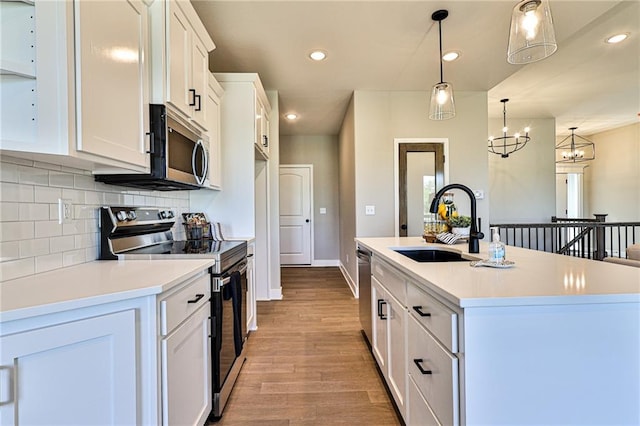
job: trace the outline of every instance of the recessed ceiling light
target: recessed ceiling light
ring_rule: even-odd
[[[445,53],[442,58],[443,60],[448,62],[453,61],[459,58],[460,54],[459,52],[455,51],[451,51]]]
[[[623,34],[618,34],[608,37],[605,41],[610,44],[615,44],[620,42],[628,38],[629,34],[627,33],[621,33]]]
[[[311,52],[309,55],[310,58],[315,61],[321,61],[325,59],[326,57],[326,53],[320,50],[318,50]]]
[[[285,118],[289,120],[294,120],[298,118],[298,115],[294,113],[289,113],[285,115]]]

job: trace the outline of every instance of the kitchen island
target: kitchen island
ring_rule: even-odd
[[[486,259],[489,245],[481,243],[479,254],[468,254],[467,245],[426,244],[421,238],[358,238],[356,243],[373,251],[372,270],[373,353],[407,424],[441,423],[446,424],[640,424],[640,269],[507,246],[506,258],[516,264],[508,269],[471,267],[469,262],[419,263],[393,250],[432,247],[459,252],[469,259]]]

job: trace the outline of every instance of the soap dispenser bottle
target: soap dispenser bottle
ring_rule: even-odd
[[[489,261],[493,263],[503,263],[505,259],[505,245],[500,241],[500,237],[497,226],[492,228],[492,241],[489,245]]]

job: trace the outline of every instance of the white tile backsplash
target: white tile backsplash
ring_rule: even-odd
[[[163,207],[172,209],[180,219],[182,213],[189,211],[189,191],[166,192],[162,191],[142,191],[95,182],[90,172],[73,168],[12,157],[2,156],[0,160],[0,282],[94,260],[98,257],[100,239],[98,224],[98,207],[109,205]],[[59,198],[70,199],[73,205],[73,217],[70,224],[58,224],[58,202]],[[185,237],[179,219],[173,233],[177,239]]]

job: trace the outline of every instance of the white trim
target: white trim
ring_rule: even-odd
[[[316,259],[312,261],[312,267],[339,267],[340,265],[340,260],[338,259]]]
[[[275,289],[269,289],[269,299],[257,299],[262,301],[269,300],[267,301],[278,300],[283,300],[282,287],[279,287]]]
[[[342,262],[340,262],[339,267],[340,270],[355,298],[359,298],[358,290],[356,285],[351,278],[347,271]]]
[[[399,181],[399,165],[398,161],[399,151],[399,144],[404,143],[438,143],[443,144],[443,154],[445,159],[444,166],[444,184],[446,185],[449,181],[449,138],[394,138],[394,202],[395,206],[394,225],[394,236],[399,237],[399,195],[398,191]]]
[[[310,235],[310,259],[313,264],[314,262],[314,246],[315,224],[314,196],[314,180],[313,182],[314,171],[313,164],[288,164],[284,165],[279,165],[279,176],[282,169],[301,168],[309,168],[310,179],[309,183],[310,187],[309,189],[310,193],[310,216],[311,220]],[[280,259],[280,251],[278,254],[278,259]],[[280,226],[278,229],[278,234],[280,231]],[[279,261],[281,266],[285,266]],[[302,266],[310,266],[308,265],[299,265]],[[294,266],[292,265],[285,265],[288,266]]]

